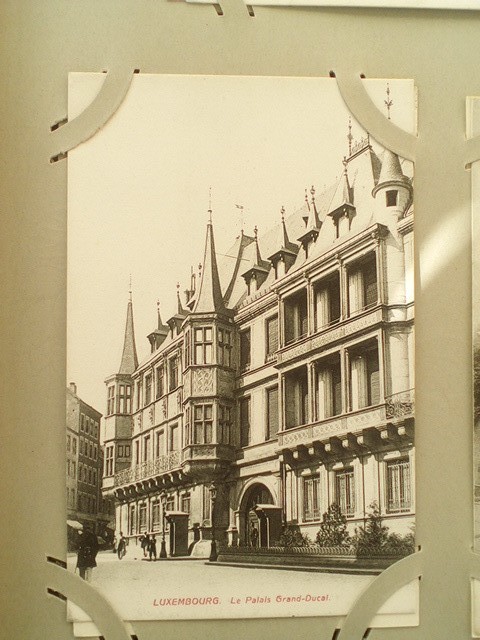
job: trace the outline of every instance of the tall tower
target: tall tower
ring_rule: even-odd
[[[183,324],[185,349],[184,370],[184,390],[185,432],[182,468],[184,473],[199,483],[210,485],[224,478],[234,458],[234,447],[235,439],[233,417],[235,375],[233,351],[235,336],[231,311],[225,307],[217,265],[212,221],[210,216],[207,228],[203,266],[194,305]],[[223,489],[219,488],[215,518],[218,526],[227,526],[228,516],[223,517],[221,507]]]
[[[118,372],[106,378],[105,382],[107,390],[107,408],[105,416],[104,457],[103,484],[103,490],[107,491],[114,488],[114,478],[115,474],[130,466],[131,456],[132,412],[132,404],[133,386],[132,375],[138,365],[138,361],[135,342],[132,298],[131,291],[128,303],[122,357]]]

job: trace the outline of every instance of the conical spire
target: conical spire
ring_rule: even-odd
[[[407,180],[402,171],[398,155],[386,148],[382,160],[382,165],[380,174],[378,184],[389,182],[406,182]]]
[[[118,373],[130,375],[135,371],[138,366],[138,361],[135,342],[132,297],[130,289],[130,296],[127,307],[127,314],[125,330],[123,352],[120,367]]]
[[[410,182],[408,179],[403,173],[398,155],[388,149],[385,149],[382,160],[380,174],[376,184],[372,191],[372,195],[375,197],[377,192],[382,188],[391,186],[394,187],[406,187],[411,193],[412,187]]]
[[[309,216],[306,226],[306,232],[314,230],[320,230],[320,223],[315,201],[315,189],[313,185],[310,190],[311,196],[311,203],[310,207]]]
[[[310,190],[311,196],[311,201],[309,209],[309,213],[304,232],[297,240],[300,242],[306,247],[310,241],[315,241],[318,236],[321,226],[315,202],[315,189],[313,185]]]
[[[329,214],[330,214],[345,206],[349,206],[353,207],[353,203],[352,190],[349,184],[347,169],[347,161],[345,157],[343,161],[344,170],[329,207]]]
[[[297,255],[299,247],[294,243],[290,241],[287,230],[285,220],[285,209],[282,205],[281,212],[281,222],[278,231],[277,239],[275,245],[275,252],[269,258],[270,261],[274,261],[275,257],[279,256],[286,253]]]
[[[221,288],[216,259],[211,210],[209,210],[209,219],[207,225],[207,229],[203,267],[201,274],[198,292],[193,312],[198,313],[225,312],[225,308]]]

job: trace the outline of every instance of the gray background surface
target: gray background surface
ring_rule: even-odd
[[[401,583],[421,574],[420,628],[372,631],[368,638],[470,638],[470,576],[480,576],[480,561],[472,554],[473,530],[471,374],[471,232],[470,173],[464,169],[467,161],[480,157],[479,144],[465,142],[465,97],[480,94],[478,55],[480,47],[480,13],[412,10],[257,8],[252,18],[239,0],[220,2],[225,15],[219,17],[212,6],[148,0],[60,1],[4,0],[0,7],[0,57],[3,73],[0,115],[2,230],[1,234],[2,298],[0,319],[2,464],[0,572],[1,637],[17,640],[71,638],[73,633],[65,618],[65,604],[45,591],[47,587],[66,593],[93,616],[107,640],[128,637],[122,627],[85,584],[45,559],[65,557],[65,379],[66,159],[51,164],[50,158],[93,134],[121,100],[133,69],[151,73],[201,73],[323,76],[333,70],[356,106],[350,105],[361,122],[369,124],[370,113],[358,88],[360,72],[369,77],[414,77],[419,91],[419,136],[413,143],[373,117],[372,134],[396,150],[416,159],[416,362],[417,540],[422,552],[383,574],[370,591],[367,603],[354,609],[340,637],[361,638],[379,604]],[[135,623],[138,640],[237,636],[288,638],[332,638],[338,619],[311,619]],[[109,71],[103,98],[75,121],[50,132],[51,125],[66,116],[68,71]]]

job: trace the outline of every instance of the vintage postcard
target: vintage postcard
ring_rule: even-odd
[[[353,118],[342,101],[334,78],[164,76],[136,74],[123,105],[94,137],[68,154],[68,308],[67,485],[68,567],[97,588],[125,620],[345,615],[378,573],[414,550],[415,498],[414,400],[413,165],[377,143]],[[416,131],[415,83],[408,80],[364,80],[367,90],[384,115],[408,132]],[[391,598],[374,621],[379,625],[417,624],[417,584],[413,583]],[[106,75],[73,73],[69,80],[69,119],[79,114],[98,94]],[[87,618],[72,605],[71,618],[78,622]]]

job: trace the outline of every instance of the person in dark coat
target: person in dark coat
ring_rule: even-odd
[[[147,551],[149,547],[149,536],[148,534],[144,534],[144,535],[140,537],[141,549],[142,547],[144,557],[147,557]]]
[[[120,537],[117,546],[117,551],[118,559],[121,560],[124,556],[126,553],[126,546],[127,542],[125,536],[124,538],[123,532],[120,532]]]
[[[87,581],[90,581],[92,576],[92,569],[97,566],[96,562],[96,558],[98,551],[98,541],[96,535],[91,531],[87,525],[84,525],[84,529],[79,531],[80,540],[79,542],[77,554],[77,566],[81,578]]]
[[[250,531],[251,546],[255,548],[257,547],[258,541],[258,530],[255,525],[255,524],[252,523],[251,532]]]
[[[151,561],[153,556],[153,560],[156,561],[157,557],[156,543],[156,539],[154,534],[151,534],[149,542],[148,550],[149,552],[149,561]]]

